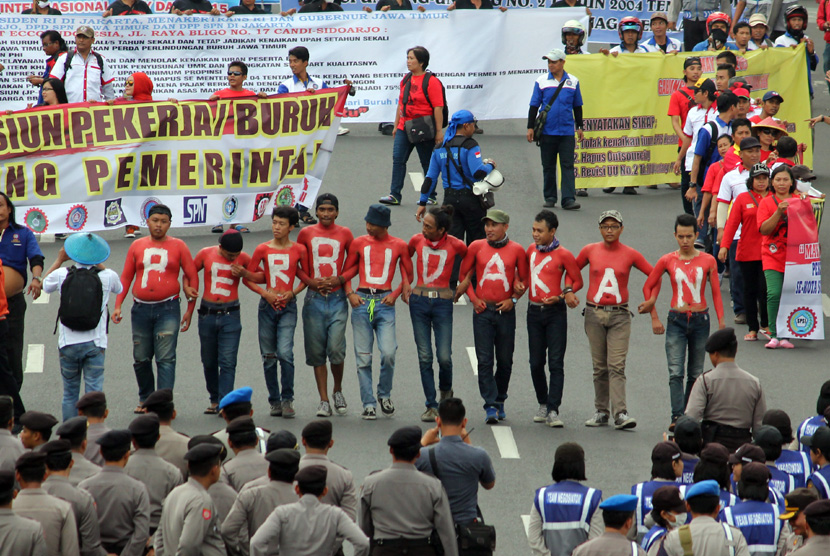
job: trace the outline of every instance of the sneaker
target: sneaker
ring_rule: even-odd
[[[492,407],[488,407],[485,411],[486,411],[485,422],[487,424],[493,425],[494,424],[498,424],[498,413],[496,408]]]
[[[604,188],[601,190],[605,193],[612,193],[614,192],[616,188],[614,187],[606,187],[608,188]]]
[[[330,417],[332,414],[330,403],[327,401],[320,401],[316,414],[316,416],[321,417]]]
[[[632,417],[626,412],[622,412],[617,415],[615,419],[614,424],[615,429],[630,429],[636,427],[636,420]]]
[[[607,426],[609,423],[609,415],[601,412],[597,412],[593,417],[585,422],[585,426],[592,427]]]
[[[342,136],[346,135],[350,133],[350,129],[340,126],[338,130],[337,136]]]
[[[560,419],[557,411],[551,410],[548,414],[545,421],[548,426],[554,428],[560,428],[564,427],[564,422]]]
[[[635,187],[624,187],[623,190],[623,194],[630,195],[637,195],[638,193]]]
[[[744,314],[737,314],[734,319],[734,323],[737,324],[745,325],[747,322],[746,315]]]
[[[427,200],[426,204],[429,205],[437,205],[437,197],[429,197]]]
[[[282,407],[280,403],[272,403],[274,404],[270,404],[270,416],[274,416],[277,417],[282,416]]]
[[[303,211],[300,215],[299,219],[301,224],[306,225],[312,225],[317,224],[318,221],[311,215],[309,211]]]
[[[282,411],[282,417],[287,419],[295,417],[295,411],[293,407],[293,401],[289,400],[285,400],[287,401],[282,401],[281,405]]]
[[[439,393],[439,402],[449,398],[453,398],[454,394],[453,390],[446,391],[444,390],[440,390]]]
[[[790,349],[794,349],[795,346],[789,341],[786,339],[780,339],[779,342],[779,347],[781,348]]]
[[[545,199],[543,207],[547,208],[554,208],[556,205],[557,201],[558,200],[550,198],[552,199]]]
[[[586,188],[578,188],[580,189],[576,189],[576,196],[581,197],[588,197],[588,192]]]
[[[540,423],[544,423],[546,420],[548,415],[547,404],[540,404],[538,409],[533,418],[533,422]]]
[[[363,420],[376,420],[377,417],[375,407],[371,406],[365,406],[361,416]]]
[[[389,195],[382,197],[379,199],[379,203],[387,205],[400,205],[401,201],[397,198],[392,195]]]
[[[430,408],[425,409],[427,410],[421,415],[421,421],[424,422],[434,423],[437,416],[438,416],[438,412],[436,408]]]
[[[765,348],[770,349],[776,349],[780,347],[780,343],[778,339],[776,338],[771,338],[770,341],[765,344]]]
[[[132,226],[128,225],[125,229],[125,233],[124,237],[127,238],[135,238],[138,232],[138,227],[136,226]]]
[[[578,210],[582,207],[581,206],[578,202],[574,201],[571,201],[567,203],[563,203],[562,208],[565,210]]]
[[[347,404],[344,396],[341,391],[333,392],[334,404],[334,411],[340,415],[345,415],[347,411]]]
[[[497,408],[498,420],[502,421],[506,419],[506,414],[504,408],[504,403],[499,403]]]
[[[386,416],[390,417],[395,414],[395,407],[391,399],[388,398],[384,399],[379,399],[382,413]]]

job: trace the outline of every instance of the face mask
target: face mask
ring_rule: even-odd
[[[669,529],[675,529],[680,527],[686,524],[688,519],[688,514],[684,512],[679,514],[673,514],[675,518],[674,522],[668,521]]]

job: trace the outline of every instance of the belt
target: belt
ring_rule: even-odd
[[[224,308],[217,308],[201,307],[197,310],[199,315],[227,315],[233,312],[240,311],[240,305],[234,305]]]
[[[710,427],[713,426],[717,427],[716,436],[721,436],[731,438],[744,438],[749,435],[751,435],[750,429],[738,428],[712,421],[705,420],[701,425]]]
[[[690,316],[691,315],[699,315],[708,314],[708,307],[700,311],[679,311],[674,309],[670,309],[669,313],[672,313]]]
[[[471,189],[466,187],[463,189],[458,189],[450,187],[445,187],[444,192],[445,196],[455,194],[461,195],[462,194],[469,194],[475,196]]]
[[[417,287],[412,289],[412,294],[434,299],[453,299],[454,293],[450,288],[437,288]]]
[[[377,296],[390,294],[392,290],[383,290],[371,288],[358,288],[356,293],[361,293],[367,295],[377,295]]]
[[[547,304],[540,302],[528,301],[529,307],[535,307],[540,309],[551,308],[559,305],[564,302],[564,298],[560,296],[560,300],[555,303],[551,304]]]
[[[178,294],[174,296],[163,300],[157,301],[145,301],[138,299],[134,298],[133,301],[135,303],[150,305],[158,305],[172,301],[179,301],[180,296]]]
[[[396,547],[411,547],[430,546],[432,543],[430,538],[411,539],[401,538],[393,539],[372,539],[372,543],[377,546]]]
[[[628,311],[628,303],[616,305],[599,305],[591,303],[586,303],[586,306],[601,310],[612,312],[610,311]]]

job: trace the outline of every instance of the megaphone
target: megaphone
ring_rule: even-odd
[[[491,172],[480,181],[474,183],[472,188],[475,195],[483,195],[489,192],[498,190],[504,183],[505,179],[501,172],[494,168]]]

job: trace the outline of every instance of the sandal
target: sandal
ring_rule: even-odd
[[[243,225],[236,225],[232,227],[238,232],[243,233],[250,233],[250,229]]]
[[[223,226],[221,225],[215,225],[211,230],[212,233],[223,233]]]
[[[204,414],[209,415],[214,415],[219,413],[218,404],[212,404],[204,410]]]
[[[753,332],[750,332],[743,337],[744,341],[756,341],[758,340],[757,333]]]
[[[134,410],[133,414],[142,414],[146,413],[146,411],[140,403]]]

